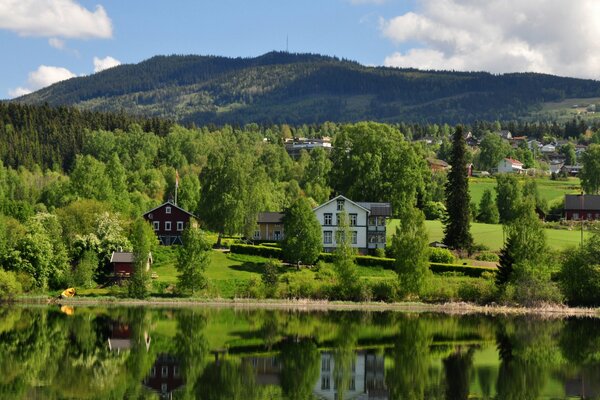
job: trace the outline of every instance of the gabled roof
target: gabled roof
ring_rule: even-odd
[[[587,194],[583,196],[583,203],[580,195],[576,194],[570,195],[566,194],[565,197],[565,209],[577,211],[578,210],[588,211],[589,210],[600,210],[600,195],[591,195]]]
[[[314,208],[313,211],[315,211],[339,199],[343,199],[355,205],[360,208],[361,208],[370,213],[370,210],[359,204],[349,199],[342,195],[338,195],[330,200]]]
[[[507,158],[503,159],[505,160],[511,163],[511,164],[518,165],[522,165],[524,164],[519,161],[511,158]]]
[[[257,222],[260,223],[273,223],[275,224],[282,223],[282,218],[283,220],[284,213],[278,212],[259,212]]]
[[[194,218],[197,219],[197,217],[191,213],[180,207],[176,205],[170,201],[168,201],[150,210],[143,214],[143,216],[145,216],[162,207],[167,205],[178,209],[189,215]]]
[[[132,252],[113,252],[111,256],[110,263],[133,263],[135,259],[134,253]],[[149,259],[150,263],[153,263],[152,253],[149,253]]]

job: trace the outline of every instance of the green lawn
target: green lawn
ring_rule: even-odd
[[[503,238],[502,225],[496,224],[471,223],[471,232],[476,243],[485,245],[493,251],[499,251],[503,244]],[[572,246],[576,246],[580,244],[580,231],[574,231],[550,229],[545,229],[549,246],[554,249],[560,250]],[[429,241],[441,241],[443,237],[443,226],[441,221],[426,221],[425,223],[429,233]],[[393,219],[388,225],[388,238],[395,232],[395,227],[399,222]],[[587,238],[588,232],[585,232]]]
[[[570,178],[565,181],[554,181],[549,178],[536,178],[536,180],[541,197],[550,203],[562,200],[566,194],[580,193],[580,182],[578,178]],[[485,189],[490,189],[494,193],[496,182],[494,178],[469,178],[469,187],[472,201],[479,204],[482,196]]]

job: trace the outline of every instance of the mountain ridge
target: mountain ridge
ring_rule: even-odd
[[[193,55],[158,55],[136,64],[124,64],[89,76],[71,78],[12,101],[30,104],[71,105],[94,111],[122,111],[135,115],[167,118],[188,124],[227,123],[289,123],[352,122],[360,120],[427,122],[469,122],[486,119],[523,119],[532,111],[540,109],[542,103],[570,98],[585,98],[600,97],[600,81],[527,72],[523,73],[491,74],[486,72],[437,71],[362,65],[355,61],[308,53],[269,52],[257,57],[235,58]]]

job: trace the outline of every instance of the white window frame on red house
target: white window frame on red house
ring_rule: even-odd
[[[165,221],[165,230],[167,231],[171,231],[172,226],[171,225],[171,221]]]
[[[156,231],[160,230],[160,221],[153,221],[153,227],[154,231]]]
[[[177,231],[183,231],[184,229],[184,225],[183,221],[177,221]]]
[[[170,206],[166,206],[165,211],[166,214],[171,214],[171,208]]]

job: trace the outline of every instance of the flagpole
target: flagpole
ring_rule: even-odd
[[[179,182],[179,175],[177,169],[176,172],[175,189],[175,203],[174,203],[177,207],[177,198]]]

